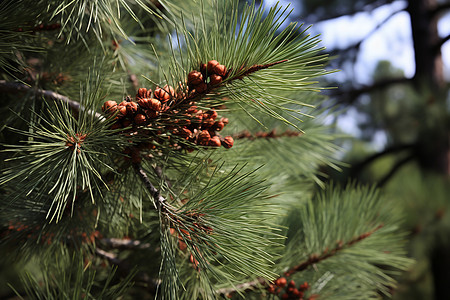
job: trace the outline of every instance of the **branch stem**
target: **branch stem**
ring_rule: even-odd
[[[72,100],[65,96],[52,91],[35,88],[19,82],[12,82],[4,80],[0,80],[0,92],[13,93],[33,93],[37,96],[40,96],[47,99],[57,100],[67,104],[69,107],[75,111],[80,111],[84,109],[79,102]],[[94,114],[96,118],[103,119],[105,118],[101,114],[96,112]]]

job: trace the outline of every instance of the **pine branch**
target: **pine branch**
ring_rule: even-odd
[[[393,12],[380,22],[368,33],[360,40],[357,42],[345,48],[341,49],[331,49],[330,52],[338,52],[340,56],[341,55],[345,52],[347,52],[353,50],[358,50],[363,42],[364,42],[368,39],[373,35],[383,26],[392,18],[399,13],[404,11],[404,8],[398,10]]]
[[[168,205],[167,201],[153,185],[149,179],[147,174],[140,163],[134,163],[133,166],[135,172],[138,176],[152,197],[154,201],[156,207],[158,211],[164,211]]]
[[[448,41],[450,40],[450,35],[448,35],[445,37],[440,39],[436,45],[435,48],[435,52],[439,52],[440,51],[442,46]]]
[[[368,232],[364,233],[353,239],[349,241],[344,244],[342,241],[338,242],[338,245],[333,249],[329,251],[325,251],[320,255],[318,256],[314,254],[310,256],[307,260],[292,268],[285,272],[284,274],[286,277],[291,276],[295,273],[302,271],[306,269],[310,266],[336,255],[339,252],[365,239],[384,226],[383,223],[372,230]]]
[[[377,8],[390,3],[397,1],[398,0],[378,0],[363,7],[363,9],[356,9],[351,7],[345,10],[336,11],[322,15],[316,11],[311,12],[307,18],[308,22],[313,23],[317,23],[334,19],[345,16],[350,16],[355,15],[362,12],[370,12]]]
[[[95,252],[98,256],[108,261],[117,267],[120,273],[124,276],[126,276],[134,271],[129,264],[122,260],[118,258],[116,254],[101,249],[96,246]],[[152,278],[147,274],[143,272],[139,272],[134,276],[134,281],[139,282],[145,284],[146,289],[152,294],[156,294],[157,289],[160,284],[160,281]]]
[[[366,166],[370,164],[377,159],[390,154],[395,153],[401,152],[405,150],[413,149],[417,145],[413,144],[405,144],[401,145],[397,145],[387,148],[380,152],[378,152],[364,159],[364,160],[352,165],[350,172],[352,177],[356,177]]]
[[[125,239],[111,238],[104,238],[99,241],[108,248],[119,249],[119,250],[126,249],[149,249],[151,245],[148,243],[144,243],[138,240]]]
[[[407,163],[415,158],[415,156],[416,155],[413,154],[409,155],[395,163],[395,164],[387,174],[380,180],[378,182],[377,186],[379,187],[383,187],[397,172],[403,166]]]
[[[47,99],[56,100],[60,101],[67,104],[70,108],[77,112],[84,109],[79,102],[72,100],[65,96],[52,91],[39,89],[31,87],[25,84],[17,82],[9,82],[5,80],[0,80],[0,92],[13,93],[26,93],[31,92],[38,96],[40,96]],[[101,119],[105,118],[99,113],[95,112],[94,114],[96,118]]]
[[[412,79],[404,77],[402,78],[392,78],[378,81],[371,85],[360,87],[362,88],[356,88],[348,90],[335,90],[329,94],[332,97],[339,97],[341,98],[337,101],[342,104],[349,105],[356,101],[359,96],[363,94],[369,93],[373,91],[383,89],[388,87],[392,85],[399,84],[407,83],[412,81]]]
[[[233,139],[246,139],[253,140],[261,138],[271,138],[292,137],[297,137],[303,135],[303,133],[299,131],[287,130],[281,133],[276,133],[276,131],[274,130],[267,132],[260,131],[253,134],[246,130],[232,135]]]
[[[383,227],[385,225],[381,224],[370,231],[364,233],[349,241],[345,243],[339,241],[336,247],[329,251],[325,251],[319,256],[314,254],[309,256],[308,260],[305,261],[293,267],[284,273],[284,276],[287,277],[291,276],[296,273],[306,270],[310,266],[320,262],[336,255],[341,251],[346,249],[359,242],[364,240]],[[255,289],[256,287],[265,283],[267,281],[263,278],[257,278],[257,279],[247,282],[239,284],[234,287],[228,288],[224,288],[216,290],[217,294],[227,297],[238,291],[244,292],[248,292]]]

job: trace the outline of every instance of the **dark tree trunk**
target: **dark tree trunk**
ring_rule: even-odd
[[[442,87],[444,83],[443,66],[441,51],[436,46],[439,42],[439,38],[437,28],[437,19],[432,12],[437,6],[437,0],[409,0],[407,10],[410,16],[411,22],[412,35],[414,46],[416,70],[415,75],[415,79],[419,82],[423,82],[425,81],[435,87]]]

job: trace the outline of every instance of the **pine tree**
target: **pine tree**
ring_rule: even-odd
[[[329,72],[325,68],[328,58],[322,54],[318,36],[310,36],[307,29],[295,23],[281,28],[291,9],[277,5],[271,8],[233,0],[87,1],[4,1],[0,3],[0,51],[2,115],[2,158],[0,227],[3,281],[9,284],[1,293],[35,299],[105,299],[122,298],[206,299],[228,297],[234,298],[315,299],[365,299],[389,296],[396,285],[395,276],[412,265],[403,248],[406,236],[399,228],[402,216],[376,189],[352,183],[343,189],[322,181],[321,167],[328,166],[339,169],[339,136],[323,120],[330,114],[316,81]]]

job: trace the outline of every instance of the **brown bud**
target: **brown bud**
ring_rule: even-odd
[[[206,91],[207,89],[207,84],[203,82],[199,84],[200,85],[195,86],[195,91],[198,93],[202,93]]]
[[[288,287],[293,288],[295,288],[295,284],[296,285],[294,280],[290,280],[289,284],[288,282]]]
[[[229,122],[228,118],[222,118],[221,117],[220,122],[224,123],[224,125],[227,125]]]
[[[226,75],[226,71],[227,71],[226,67],[223,65],[219,64],[215,66],[214,69],[213,68],[215,74],[222,76],[222,77]]]
[[[210,134],[207,130],[202,130],[199,134],[197,140],[200,145],[208,145],[208,144],[210,140],[211,139]]]
[[[165,102],[175,95],[175,91],[174,91],[173,87],[167,85],[162,88],[158,87],[157,87],[154,92],[155,97],[161,101],[161,102]]]
[[[117,105],[116,101],[112,101],[110,100],[105,102],[102,107],[102,111],[106,113],[111,113],[117,110]]]
[[[221,142],[219,137],[218,136],[214,136],[210,139],[209,144],[209,146],[215,147],[219,147],[221,146]]]
[[[213,85],[217,85],[221,83],[222,81],[222,77],[219,75],[214,74],[210,76],[210,84]]]
[[[276,289],[274,285],[270,285],[267,289],[268,293],[272,294],[276,294]]]
[[[224,140],[221,140],[221,143],[224,148],[228,149],[232,147],[234,143],[234,139],[230,136],[227,136],[222,139]]]
[[[187,139],[188,139],[192,136],[192,132],[189,129],[185,128],[181,128],[181,130],[179,130],[179,134],[178,135]]]
[[[147,109],[151,110],[158,111],[161,109],[161,102],[158,100],[153,98],[149,99],[147,98],[143,98],[139,100],[138,103],[143,109]]]
[[[197,110],[197,106],[193,105],[191,106],[190,106],[186,112],[190,114],[197,113],[198,109]]]
[[[126,116],[127,114],[127,103],[129,102],[124,101],[120,103],[117,107],[118,111],[119,111],[118,116],[120,118],[122,118]]]
[[[145,111],[148,117],[152,119],[153,119],[159,116],[159,112],[157,111],[151,110],[147,110]]]
[[[207,74],[207,64],[200,64],[200,71],[205,77]]]
[[[131,121],[127,119],[126,119],[122,121],[122,127],[123,127],[125,128],[130,126],[131,125]]]
[[[140,163],[142,160],[142,158],[139,151],[134,149],[131,153],[131,159],[133,163]]]
[[[192,70],[188,75],[188,84],[194,86],[195,86],[203,82],[203,75],[199,72],[195,70]]]
[[[135,124],[140,125],[144,124],[147,121],[145,116],[142,114],[137,114],[134,118],[134,120]]]
[[[207,111],[206,111],[203,116],[203,118],[210,118],[214,120],[216,119],[218,115],[216,111],[212,109]]]
[[[282,287],[282,288],[286,286],[287,282],[286,278],[282,277],[281,277],[277,279],[276,279],[274,283],[276,286],[281,287]]]
[[[119,122],[115,122],[117,123],[112,124],[110,128],[111,130],[115,130],[121,128],[122,128],[122,124]]]
[[[309,287],[309,286],[308,282],[304,282],[304,283],[300,285],[299,289],[302,291],[304,291],[308,289]]]
[[[136,98],[146,98],[147,94],[147,89],[145,88],[139,88],[137,93]],[[149,90],[150,92],[151,94],[151,90]]]
[[[216,60],[212,60],[207,63],[207,70],[208,74],[213,74],[214,70],[214,68],[220,63]]]
[[[220,121],[216,121],[213,126],[213,130],[217,131],[221,131],[224,127],[225,125],[224,123]]]
[[[128,116],[132,116],[133,115],[137,112],[138,108],[138,106],[136,102],[127,102],[126,108],[127,114]]]

